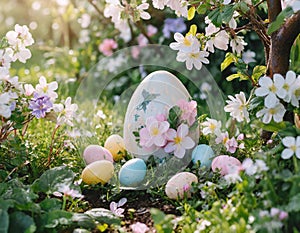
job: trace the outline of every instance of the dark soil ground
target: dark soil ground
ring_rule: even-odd
[[[159,197],[154,197],[145,191],[141,190],[135,190],[133,191],[122,191],[122,197],[127,197],[127,203],[120,208],[125,208],[124,216],[122,219],[123,228],[128,232],[132,232],[129,226],[134,223],[139,222],[146,224],[150,228],[150,232],[154,232],[153,222],[151,217],[150,210],[152,208],[156,208],[162,210],[166,214],[180,215],[180,213],[175,206],[170,203],[166,200]],[[99,195],[99,191],[93,190],[87,190],[83,193],[85,196],[85,200],[89,202],[91,208],[104,208],[109,209],[110,201],[103,201],[104,199]],[[116,202],[119,200],[113,200]]]

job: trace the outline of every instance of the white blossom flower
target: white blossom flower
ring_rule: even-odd
[[[0,115],[6,118],[8,118],[12,115],[11,114],[10,95],[10,94],[6,92],[1,94],[0,95]]]
[[[157,9],[163,10],[166,5],[168,1],[169,0],[152,0],[153,7]]]
[[[297,138],[289,136],[282,139],[283,146],[284,145],[286,148],[282,152],[281,157],[284,159],[288,159],[292,157],[295,154],[298,159],[300,159],[300,136],[297,136]]]
[[[26,46],[31,46],[34,42],[34,41],[30,32],[29,31],[28,27],[26,25],[22,26],[16,23],[15,27],[15,31],[11,31],[7,32],[6,37],[10,46],[11,47],[6,50],[11,54],[12,61],[14,61],[18,60],[21,62],[25,63],[27,59],[31,58],[31,53],[29,49],[26,48]]]
[[[74,125],[72,121],[78,108],[77,104],[71,104],[71,97],[67,97],[63,106],[63,104],[54,104],[53,107],[54,111],[60,114],[58,115],[57,119],[57,125],[68,124],[66,125],[72,126]]]
[[[286,93],[286,91],[283,87],[284,83],[284,79],[281,75],[275,74],[273,79],[270,79],[272,78],[266,76],[262,77],[259,79],[259,83],[260,87],[255,90],[255,95],[258,96],[266,96],[264,100],[264,105],[268,108],[274,107],[277,104],[278,100],[277,96],[281,98],[285,97]]]
[[[176,32],[174,35],[174,39],[177,41],[170,44],[170,48],[174,50],[178,50],[181,52],[187,53],[191,53],[199,50],[200,48],[200,43],[198,39],[193,35],[191,34],[184,36],[180,33]]]
[[[209,63],[209,61],[206,57],[210,54],[208,52],[204,51],[191,52],[187,53],[179,51],[177,54],[176,60],[182,62],[186,62],[186,67],[188,70],[192,70],[193,66],[198,70],[200,70],[202,67],[202,63],[207,64]]]
[[[27,96],[31,96],[35,91],[34,87],[30,84],[25,84],[24,87],[24,94]]]
[[[286,110],[282,104],[277,100],[277,102],[273,107],[269,108],[264,108],[256,113],[256,116],[259,117],[263,117],[262,120],[263,123],[267,124],[271,122],[272,118],[273,118],[275,122],[279,123],[279,122],[283,121],[284,113],[285,115]]]
[[[264,161],[259,159],[256,160],[254,164],[253,159],[247,158],[243,161],[242,165],[242,169],[245,170],[245,173],[250,176],[255,175],[256,173],[256,178],[260,178],[260,174],[264,171],[267,171],[269,169]]]
[[[56,91],[58,87],[58,83],[55,81],[52,82],[48,84],[46,78],[43,76],[41,76],[39,80],[39,84],[36,85],[35,89],[38,94],[44,94],[50,97],[51,101],[54,101],[58,96],[58,94],[54,91]]]
[[[91,16],[89,14],[86,13],[82,14],[82,15],[78,22],[79,22],[82,28],[86,28],[90,25],[91,21]]]
[[[30,32],[29,33],[29,29],[26,25],[22,26],[18,25],[20,24],[16,24],[15,27],[15,31],[11,31],[7,32],[6,37],[8,41],[8,43],[12,46],[24,47],[32,45],[34,42],[34,41]]]
[[[232,40],[231,38],[230,45],[232,48],[233,53],[242,54],[240,53],[244,50],[244,46],[248,44],[244,41],[242,36],[235,36]]]
[[[102,119],[106,119],[106,116],[102,110],[98,110],[96,114],[96,116]]]
[[[205,48],[209,51],[213,53],[214,53],[214,47],[215,47],[221,50],[226,50],[228,49],[229,37],[226,31],[224,30],[221,31],[216,34],[216,35],[206,42],[206,46]]]
[[[221,134],[221,121],[218,121],[214,119],[206,118],[207,120],[205,122],[201,123],[201,127],[202,126],[204,127],[202,131],[203,133],[203,135],[213,134],[217,135],[217,136]]]
[[[208,17],[207,15],[205,18],[205,23],[208,24],[205,28],[205,36],[210,36],[216,33],[220,30],[220,28],[215,26]]]
[[[200,97],[201,99],[205,99],[207,98],[207,94],[212,90],[212,86],[208,83],[207,82],[203,82],[201,85],[200,90],[201,92]]]
[[[249,50],[245,51],[242,55],[242,60],[247,64],[251,63],[252,62],[256,62],[255,58],[254,60],[256,54],[255,53],[254,51]]]
[[[140,18],[141,18],[145,20],[149,20],[151,17],[151,15],[147,12],[144,11],[147,10],[149,8],[149,4],[144,1],[142,1],[144,2],[135,8],[138,10]]]
[[[228,98],[231,99],[226,101],[228,105],[227,104],[224,108],[225,111],[230,113],[230,117],[231,116],[239,122],[241,122],[245,120],[245,118],[248,123],[250,121],[248,109],[247,111],[247,103],[246,98],[244,92],[240,92],[240,93],[235,95],[235,99],[233,96],[229,95]]]
[[[7,50],[11,55],[12,60],[14,63],[17,59],[18,60],[23,63],[25,63],[30,57],[31,59],[31,53],[29,49],[25,48],[23,48],[18,46],[13,49],[11,48],[7,48]]]
[[[240,182],[242,182],[242,180],[238,172],[236,173],[230,173],[226,175],[223,177],[226,182],[228,185],[233,184]]]
[[[9,53],[5,50],[0,49],[0,68],[3,68],[10,69],[12,60],[12,58]]]
[[[293,92],[294,87],[297,86],[296,80],[296,76],[295,72],[291,71],[288,71],[284,80],[283,88],[286,92],[286,94],[284,98],[283,96],[283,100],[288,103],[291,102],[292,98]],[[282,75],[278,74],[276,75],[280,75],[280,76]]]
[[[291,98],[291,104],[294,106],[298,108],[299,107],[300,93],[300,76],[298,76],[292,85],[290,90]]]
[[[168,0],[167,2],[167,6],[171,8],[173,10],[174,10],[177,16],[180,17],[180,16],[187,17],[188,9],[188,1],[184,0]]]

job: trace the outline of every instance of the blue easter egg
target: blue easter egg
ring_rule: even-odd
[[[194,149],[192,153],[192,160],[195,165],[198,162],[196,161],[200,161],[200,166],[203,167],[205,167],[204,166],[209,168],[210,167],[212,162],[212,158],[215,156],[214,152],[210,146],[203,144],[201,144],[194,148]]]
[[[143,159],[135,158],[126,162],[121,168],[119,172],[119,180],[122,186],[123,185],[129,187],[133,187],[138,185],[139,184],[144,180],[146,173],[146,165]]]

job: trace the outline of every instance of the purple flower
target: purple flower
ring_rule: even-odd
[[[166,18],[164,22],[163,33],[165,38],[170,38],[171,36],[171,32],[179,32],[181,33],[185,31],[186,30],[186,26],[183,18]]]
[[[40,96],[36,93],[35,92],[34,97],[30,102],[29,105],[29,109],[33,110],[32,111],[32,115],[34,115],[37,119],[44,118],[47,112],[50,112],[53,106],[52,102],[50,101],[50,97],[49,97],[45,95]]]

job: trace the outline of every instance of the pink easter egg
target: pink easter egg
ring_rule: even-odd
[[[113,157],[109,150],[101,146],[97,145],[90,145],[86,147],[83,153],[83,157],[87,165],[92,163],[93,162],[101,160],[107,160],[113,163]]]
[[[242,165],[240,161],[234,157],[226,155],[221,155],[216,157],[215,157],[212,162],[212,170],[215,172],[218,170],[216,169],[220,170],[220,174],[223,176],[233,173],[239,169],[241,165]]]

